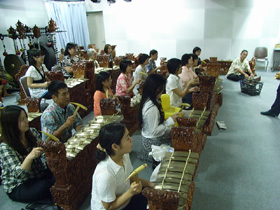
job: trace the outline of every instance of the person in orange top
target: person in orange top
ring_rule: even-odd
[[[111,87],[112,81],[111,77],[109,72],[101,71],[96,77],[96,90],[94,94],[94,114],[95,116],[102,115],[101,111],[100,102],[102,98],[111,98],[114,96],[112,91],[110,87]]]

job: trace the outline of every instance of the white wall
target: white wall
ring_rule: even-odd
[[[103,11],[104,19],[106,42],[112,44],[118,45],[116,49],[118,55],[122,55],[127,52],[131,52],[137,54],[141,52],[148,53],[150,49],[154,48],[159,51],[159,57],[176,57],[180,58],[183,53],[188,53],[192,51],[193,47],[198,46],[202,48],[201,58],[208,58],[212,55],[224,60],[233,59],[238,56],[242,49],[246,49],[250,52],[248,58],[253,57],[255,47],[260,46],[266,46],[269,50],[269,58],[272,60],[273,49],[275,44],[280,42],[280,6],[280,2],[276,0],[268,0],[264,1],[260,0],[194,0],[133,0],[129,3],[122,0],[117,0],[116,3],[109,6],[106,0],[101,0],[100,4],[93,3],[89,0],[85,0],[87,11]]]
[[[96,44],[97,49],[103,49],[105,44],[106,44],[105,39],[105,34],[103,16],[103,12],[101,11],[97,11],[99,12],[88,12],[87,15],[88,28],[89,32],[90,43],[92,44]],[[97,32],[99,33],[96,33]]]
[[[237,57],[242,49],[249,50],[249,59],[253,56],[254,49],[258,46],[264,46],[268,47],[270,60],[272,60],[273,49],[275,44],[280,42],[280,1],[276,0],[234,0],[148,0],[133,0],[129,3],[122,0],[116,0],[118,2],[109,6],[106,0],[101,0],[101,4],[94,4],[89,0],[85,0],[87,11],[103,11],[106,41],[108,43],[118,45],[116,49],[118,55],[123,55],[127,52],[131,52],[137,54],[141,52],[148,53],[150,49],[156,48],[159,52],[159,57],[176,57],[180,58],[183,53],[191,52],[194,46],[200,46],[202,50],[201,58],[208,58],[213,55],[225,60]],[[48,25],[48,18],[44,4],[44,0],[0,0],[0,33],[7,33],[7,29],[11,26],[15,27],[16,22],[19,20],[32,28],[35,24],[40,27]],[[5,43],[9,53],[14,53],[14,49],[12,39],[5,38]],[[3,48],[0,42],[0,54],[3,62]]]
[[[7,30],[11,26],[16,29],[16,23],[20,20],[24,24],[32,28],[36,25],[39,27],[44,27],[48,25],[48,16],[45,9],[44,0],[0,0],[0,18],[1,22],[0,27],[0,34],[8,34]],[[15,54],[13,42],[11,38],[6,37],[4,40],[6,47],[9,54]],[[2,43],[0,43],[0,53],[2,62],[4,62],[3,49]]]

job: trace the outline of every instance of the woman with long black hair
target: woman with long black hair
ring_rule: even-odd
[[[159,100],[161,95],[163,92],[165,87],[166,81],[161,75],[157,74],[152,74],[144,81],[142,97],[138,114],[138,119],[139,125],[141,129],[142,141],[142,147],[141,152],[137,155],[140,159],[152,162],[152,158],[148,155],[151,150],[151,145],[155,145],[159,146],[162,144],[166,144],[171,145],[170,128],[171,125],[174,125],[176,119],[179,115],[179,113],[174,114],[166,120],[164,120],[164,113],[162,112],[162,108],[161,104]]]
[[[29,202],[47,198],[51,198],[50,190],[49,190],[55,181],[53,175],[43,162],[42,160],[43,148],[37,146],[37,142],[40,138],[40,136],[36,129],[29,128],[27,115],[24,109],[18,106],[12,105],[6,107],[1,111],[2,139],[3,141],[0,145],[0,158],[2,170],[2,181],[5,191],[12,200],[22,202]]]

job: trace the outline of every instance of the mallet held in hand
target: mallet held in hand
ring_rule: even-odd
[[[51,134],[47,133],[43,131],[40,131],[47,136],[49,137],[45,140],[48,141],[50,140],[57,141],[59,142],[59,139],[55,136]]]
[[[69,102],[72,104],[77,106],[73,115],[75,118],[78,112],[79,108],[81,108],[85,110],[87,110],[87,108],[81,104],[73,102]]]
[[[144,164],[140,166],[136,169],[129,175],[125,181],[126,181],[132,177],[134,176],[135,178],[136,183],[139,183],[139,180],[138,173],[147,167],[147,164]]]

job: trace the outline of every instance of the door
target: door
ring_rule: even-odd
[[[103,12],[101,11],[97,11],[99,12],[87,12],[87,18],[90,41],[90,44],[96,44],[97,49],[99,49],[99,52],[104,49],[104,46],[106,42],[105,38],[105,34],[103,16]]]

